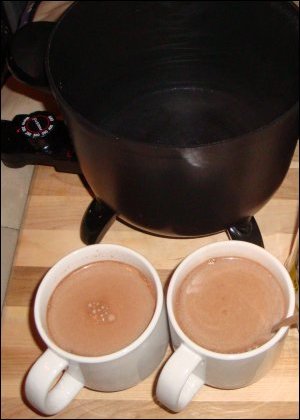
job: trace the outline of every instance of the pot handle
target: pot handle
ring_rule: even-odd
[[[25,25],[16,31],[11,40],[8,53],[7,62],[8,67],[12,74],[19,80],[24,83],[48,92],[50,91],[49,85],[46,73],[45,60],[51,32],[56,24],[56,22],[38,21],[40,22],[31,22]]]
[[[239,240],[249,242],[255,244],[264,248],[264,244],[260,230],[254,217],[251,217],[233,226],[228,227],[226,230],[228,237],[233,240]]]

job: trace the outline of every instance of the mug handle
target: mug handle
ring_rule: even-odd
[[[190,349],[186,345],[182,344],[179,347],[166,363],[159,377],[156,391],[157,399],[169,409],[175,412],[178,412],[185,408],[199,390],[205,384],[205,370],[206,366],[205,359]]]
[[[58,376],[61,373],[68,368],[68,361],[55,354],[52,350],[48,349],[35,363],[30,370],[26,379],[25,386],[25,393],[28,400],[36,409],[47,415],[52,415],[57,413],[66,407],[78,393],[84,385],[84,384],[73,377],[66,371],[65,371],[57,384],[51,389],[54,381]]]

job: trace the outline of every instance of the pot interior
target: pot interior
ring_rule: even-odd
[[[298,99],[298,16],[290,2],[181,1],[93,2],[76,2],[58,23],[52,37],[49,52],[49,71],[51,83],[55,93],[78,113],[91,123],[117,137],[159,145],[194,146],[222,141],[253,131],[270,123],[292,107]]]

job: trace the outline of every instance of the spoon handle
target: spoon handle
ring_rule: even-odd
[[[299,322],[299,314],[298,312],[293,315],[286,318],[285,318],[273,326],[272,330],[271,332],[273,333],[280,329],[281,327],[286,326],[290,326]]]

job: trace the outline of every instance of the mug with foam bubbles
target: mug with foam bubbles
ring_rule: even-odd
[[[53,415],[66,407],[84,386],[99,391],[117,391],[134,386],[152,373],[162,360],[165,354],[169,340],[169,336],[161,282],[157,273],[149,261],[136,252],[123,246],[107,244],[98,244],[79,249],[64,257],[49,270],[40,284],[36,297],[34,307],[34,317],[36,326],[41,337],[48,348],[32,367],[29,372],[25,384],[25,391],[28,401],[38,410],[47,415]],[[103,260],[116,261],[130,265],[138,269],[151,282],[156,291],[156,302],[154,312],[150,322],[144,331],[133,342],[121,349],[112,353],[96,357],[89,357],[71,353],[58,346],[52,339],[47,326],[47,309],[49,301],[56,287],[73,271],[83,266]],[[52,387],[55,379],[62,375],[56,385]]]
[[[174,272],[168,288],[167,301],[168,318],[171,335],[172,344],[175,351],[164,367],[159,377],[156,390],[157,399],[169,409],[175,412],[183,410],[191,401],[204,384],[223,389],[233,389],[247,386],[261,378],[274,364],[280,353],[288,327],[283,327],[276,333],[270,336],[267,341],[254,348],[237,353],[223,353],[211,350],[200,345],[190,338],[179,324],[174,308],[176,302],[175,297],[190,273],[202,264],[220,258],[234,258],[246,259],[262,266],[279,284],[285,298],[285,316],[293,315],[295,308],[295,294],[290,276],[284,266],[272,255],[264,249],[256,245],[240,241],[225,241],[207,245],[197,250],[184,259]],[[215,308],[217,312],[223,308]],[[239,281],[243,281],[242,274]]]

